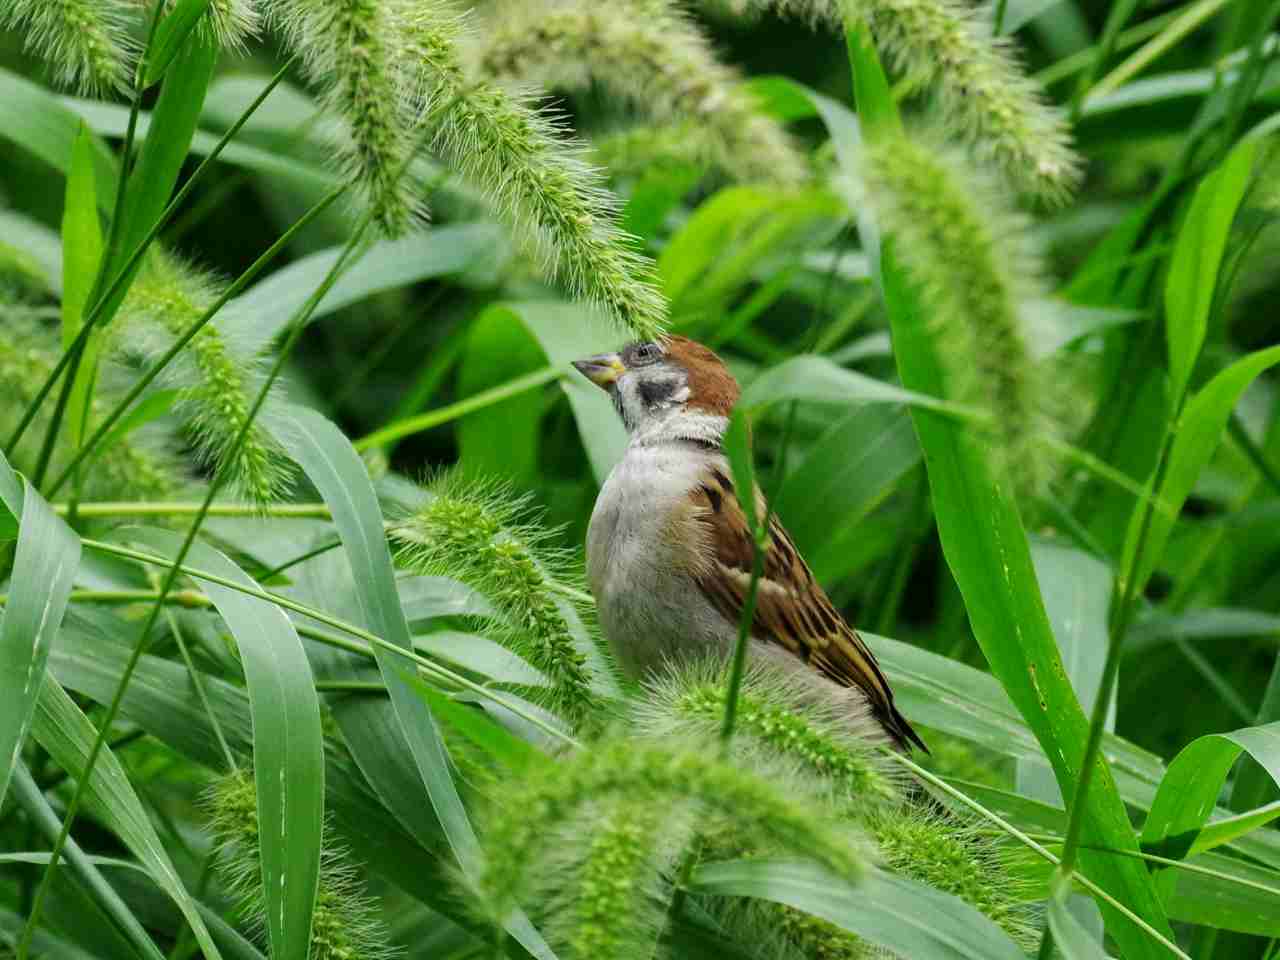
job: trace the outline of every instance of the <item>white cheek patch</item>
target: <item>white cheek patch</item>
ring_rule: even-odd
[[[689,399],[691,392],[687,384],[686,384],[674,393],[671,400],[676,403],[684,403]]]

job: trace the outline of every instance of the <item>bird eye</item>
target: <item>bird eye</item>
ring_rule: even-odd
[[[642,343],[637,345],[633,348],[632,361],[634,364],[641,365],[651,363],[659,359],[660,353],[655,343]]]

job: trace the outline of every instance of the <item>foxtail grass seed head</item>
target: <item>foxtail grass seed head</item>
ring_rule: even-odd
[[[633,957],[652,956],[665,924],[666,905],[671,897],[670,875],[691,832],[689,819],[671,816],[670,809],[654,805],[646,795],[617,795],[599,802],[589,801],[578,817],[569,818],[541,848],[541,856],[526,868],[531,887],[522,902],[534,912],[532,918],[558,956],[566,960],[626,960]]]
[[[899,136],[869,146],[865,153],[862,173],[867,201],[875,210],[882,230],[894,238],[894,250],[922,299],[945,371],[945,398],[985,412],[996,462],[1023,492],[1041,487],[1037,443],[1046,426],[1040,413],[1035,364],[1025,338],[1023,310],[1044,293],[1040,259],[1031,248],[1024,221],[1005,203],[998,186],[987,181],[964,155],[928,140]]]
[[[350,864],[344,851],[334,847],[326,838],[323,842],[309,953],[310,960],[390,960],[399,953],[390,943],[390,934],[378,915],[377,904],[362,891],[357,870]],[[264,935],[265,923],[259,824],[254,780],[240,771],[226,775],[212,786],[206,800],[217,857],[218,874],[260,938]]]
[[[755,760],[792,765],[824,783],[838,805],[863,809],[900,802],[903,786],[900,774],[877,754],[873,744],[881,740],[874,718],[850,716],[839,701],[819,695],[815,688],[799,683],[793,675],[768,662],[749,662],[739,696],[734,742],[736,759],[749,764]],[[636,699],[630,718],[637,733],[654,739],[700,737],[713,741],[720,731],[727,693],[727,670],[724,660],[710,658],[678,666],[648,682],[644,697]]]
[[[207,323],[162,374],[162,382],[181,391],[175,409],[193,438],[199,457],[209,468],[225,472],[231,490],[251,503],[265,504],[280,498],[289,488],[295,471],[261,416],[254,420],[238,450],[232,448],[247,420],[263,378],[257,358],[241,354],[214,322]],[[123,356],[150,360],[160,355],[214,303],[219,293],[217,280],[158,250],[150,254],[125,300],[113,345]],[[270,400],[262,415],[269,417]]]
[[[535,770],[524,782],[512,785],[491,817],[487,836],[488,860],[480,888],[498,918],[523,897],[534,880],[530,866],[537,863],[560,827],[585,813],[589,818],[592,806],[619,798],[647,798],[653,809],[671,813],[686,809],[696,810],[699,827],[730,829],[742,837],[757,837],[794,855],[814,859],[840,875],[856,880],[864,869],[864,851],[849,832],[834,828],[826,805],[795,790],[780,790],[775,780],[715,759],[715,751],[704,742],[688,746],[622,740],[600,742],[588,750]]]
[[[599,172],[585,162],[583,145],[573,142],[559,123],[532,105],[529,97],[468,76],[457,49],[463,33],[463,21],[444,4],[419,4],[406,14],[406,61],[419,66],[417,90],[431,150],[482,192],[572,292],[597,306],[641,340],[656,337],[666,324],[666,303],[652,281],[653,264],[637,252],[634,240],[618,227],[617,199],[602,188]]]
[[[258,34],[261,24],[260,16],[254,0],[211,0],[203,23],[211,32],[214,39],[220,47],[233,50],[241,50],[247,42]]]
[[[685,12],[669,0],[625,0],[605,5],[586,0],[507,0],[494,8],[477,40],[480,71],[500,81],[577,92],[600,86],[656,124],[683,121],[709,163],[734,179],[793,184],[806,179],[806,166],[779,123],[762,113],[735,70],[717,60],[707,40]]]
[[[1038,928],[1031,900],[1035,895],[1034,889],[1011,870],[1012,859],[995,838],[980,831],[978,825],[951,811],[943,813],[916,805],[904,805],[872,812],[865,821],[887,868],[966,901],[1004,929],[1019,944],[1030,949],[1036,943]]]
[[[421,574],[450,576],[471,586],[492,601],[503,620],[492,627],[497,639],[547,677],[549,688],[531,694],[544,696],[549,707],[573,722],[584,720],[598,705],[586,653],[580,648],[583,612],[555,588],[557,583],[569,583],[583,589],[566,553],[547,546],[548,532],[529,519],[527,499],[516,497],[504,486],[449,477],[435,485],[432,497],[415,513],[392,528],[392,537],[400,546],[398,558],[405,566]]]
[[[395,236],[407,230],[422,213],[411,177],[401,176],[416,143],[416,120],[405,82],[403,25],[398,0],[276,0],[268,8],[271,21],[280,28],[290,48],[301,56],[306,76],[321,89],[323,106],[343,123],[347,134],[338,143],[344,175],[354,181],[385,234]]]
[[[1080,161],[1072,149],[1070,131],[1062,114],[1048,103],[1041,87],[1023,72],[1013,40],[991,34],[992,12],[985,6],[971,7],[959,0],[747,0],[751,7],[772,9],[813,22],[841,27],[846,21],[867,23],[878,51],[911,88],[931,91],[938,104],[938,113],[949,133],[966,138],[981,158],[1000,167],[1012,183],[1047,202],[1060,203],[1069,198],[1079,181]]]
[[[140,5],[129,0],[6,0],[0,7],[0,29],[9,29],[23,37],[23,49],[51,65],[57,84],[85,95],[99,96],[122,91],[129,83],[139,48],[131,36],[130,27],[135,20]]]

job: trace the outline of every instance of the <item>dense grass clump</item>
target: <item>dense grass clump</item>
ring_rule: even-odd
[[[0,0],[0,954],[48,957],[560,958],[564,960],[949,960],[959,955],[1277,960],[1280,547],[1280,298],[1275,3],[964,3],[959,0]],[[709,416],[706,371],[652,393],[637,348],[592,367],[571,362],[671,333],[712,347],[741,387],[726,462],[705,421],[671,444],[627,435],[610,394],[628,388],[663,417]],[[735,649],[707,619],[683,639],[659,619],[620,636],[583,576],[589,526],[612,535],[590,565],[614,601],[708,611],[706,596],[753,595],[766,609]],[[894,749],[842,659],[879,673],[930,752]],[[779,526],[759,558],[733,506],[749,461]],[[644,676],[624,676],[614,657],[661,637],[665,658]],[[802,599],[819,585],[876,659],[837,643],[833,612]]]

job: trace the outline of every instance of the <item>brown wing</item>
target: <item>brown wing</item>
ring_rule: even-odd
[[[836,610],[777,519],[771,518],[763,574],[758,589],[752,636],[777,643],[841,685],[860,687],[887,732],[905,749],[912,743],[927,751],[927,747],[895,707],[891,689],[870,649]],[[747,520],[729,477],[719,468],[689,494],[694,506],[693,516],[709,541],[716,561],[696,572],[699,586],[726,618],[735,623],[740,622],[751,577],[753,546]],[[764,499],[757,494],[757,514],[762,520],[766,513]]]

